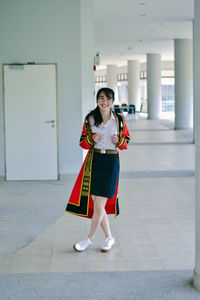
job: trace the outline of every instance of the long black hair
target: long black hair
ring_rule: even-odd
[[[94,124],[95,126],[99,126],[103,121],[101,113],[99,108],[97,104],[97,107],[89,113],[86,117],[86,118],[90,118],[88,117],[93,116],[94,120]],[[96,96],[96,100],[98,101],[98,99],[101,93],[103,92],[107,98],[112,99],[113,103],[114,102],[115,96],[115,94],[113,90],[109,88],[103,88],[99,89]]]

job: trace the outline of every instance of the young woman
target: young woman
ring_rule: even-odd
[[[71,194],[69,201],[66,208],[66,211],[74,214],[92,219],[90,230],[88,237],[74,244],[74,250],[81,252],[85,250],[89,245],[93,244],[93,240],[97,229],[101,226],[105,234],[106,238],[101,248],[102,253],[110,251],[115,242],[111,232],[108,219],[107,214],[115,214],[116,217],[119,213],[119,208],[117,195],[119,175],[119,159],[118,150],[126,149],[130,138],[128,130],[123,116],[112,111],[112,107],[114,100],[114,91],[109,88],[101,88],[97,94],[97,107],[88,114],[85,119],[80,140],[80,146],[85,149],[89,149],[88,153],[83,164]]]

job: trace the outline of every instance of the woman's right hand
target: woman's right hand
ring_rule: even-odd
[[[92,140],[96,143],[103,139],[103,135],[99,134],[93,133],[91,137],[92,137]]]

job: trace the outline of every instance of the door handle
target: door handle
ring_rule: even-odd
[[[45,121],[45,123],[55,123],[55,120],[51,120],[49,121]]]

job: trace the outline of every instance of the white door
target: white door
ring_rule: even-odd
[[[56,64],[49,64],[47,65],[4,65],[4,94],[5,116],[5,134],[6,168],[6,180],[54,180],[58,179],[57,139],[56,104]]]

